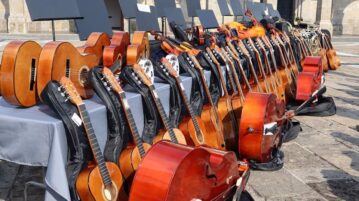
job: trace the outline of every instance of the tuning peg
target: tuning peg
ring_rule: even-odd
[[[65,93],[63,92],[59,94],[62,96],[65,97]]]
[[[63,90],[64,87],[63,86],[59,86],[57,89],[59,92]]]

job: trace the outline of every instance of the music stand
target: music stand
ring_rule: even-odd
[[[222,24],[224,24],[224,17],[227,16],[233,16],[233,15],[230,10],[228,5],[227,0],[217,0],[219,7],[222,17]]]
[[[200,0],[186,0],[186,3],[188,16],[192,18],[192,28],[194,25],[194,17],[197,17],[197,13],[196,12],[197,10],[201,10]]]
[[[160,17],[162,21],[162,31],[164,35],[167,35],[166,30],[166,14],[165,10],[168,8],[176,8],[176,4],[174,0],[155,0],[154,2],[157,10],[158,17]]]
[[[184,29],[187,29],[187,25],[182,11],[181,8],[169,8],[165,9],[166,16],[169,23],[172,22],[174,22],[179,26]]]
[[[281,18],[280,13],[278,12],[279,11],[274,9],[272,4],[271,3],[267,3],[266,5],[269,11],[270,16],[273,17],[277,17]]]
[[[155,7],[142,4],[137,4],[136,19],[136,29],[139,31],[152,31],[161,32],[160,29],[158,22],[158,15]]]
[[[79,35],[81,40],[85,40],[92,32],[106,32],[111,38],[112,34],[112,28],[110,24],[109,17],[106,6],[103,0],[77,0],[81,16],[83,16],[83,19],[76,19],[75,22]],[[96,13],[95,15],[93,14]]]
[[[267,6],[263,3],[251,2],[252,3],[247,2],[249,3],[247,8],[251,10],[254,17],[259,21],[262,19],[263,19],[263,14],[266,7]]]
[[[213,10],[197,10],[197,15],[199,18],[202,25],[205,29],[209,29],[218,28],[219,26],[218,22],[214,14]]]
[[[26,0],[26,2],[30,15],[31,20],[34,21],[51,21],[52,31],[52,35],[53,41],[56,41],[56,36],[54,22],[56,20],[82,19],[82,17],[78,8],[78,5],[76,1],[70,0],[64,0],[60,1],[56,0]]]
[[[123,15],[124,19],[127,19],[128,23],[128,31],[131,36],[131,19],[132,19],[136,18],[137,6],[137,0],[119,0],[120,7]]]
[[[233,13],[235,17],[235,21],[237,21],[237,17],[240,16],[244,16],[244,10],[240,2],[240,0],[229,0],[230,5],[232,9]]]

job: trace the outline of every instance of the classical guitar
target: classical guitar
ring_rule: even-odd
[[[180,94],[182,98],[188,112],[190,118],[186,117],[183,119],[179,126],[179,128],[183,133],[186,138],[187,144],[195,146],[203,145],[207,145],[212,147],[217,145],[217,138],[215,134],[210,130],[206,126],[199,116],[196,115],[190,103],[184,87],[178,73],[169,63],[167,59],[163,58],[161,62],[162,63],[161,67],[164,72],[168,73],[169,76],[173,77],[176,81],[177,87],[179,88]]]
[[[129,201],[136,201],[142,200],[151,201],[192,201],[196,200],[209,201],[220,201],[231,200],[236,188],[236,184],[241,185],[240,173],[236,157],[233,152],[226,152],[208,148],[198,147],[194,148],[173,143],[166,141],[161,141],[153,146],[146,155],[136,173],[132,186]]]
[[[210,130],[214,131],[216,134],[217,140],[217,144],[214,148],[221,149],[225,149],[224,133],[222,121],[220,121],[218,114],[218,109],[217,107],[212,100],[208,84],[203,69],[194,55],[192,55],[188,54],[189,63],[198,71],[203,84],[203,86],[208,102],[208,103],[203,106],[203,110],[201,116],[201,118],[205,124],[208,128]]]
[[[40,94],[46,85],[50,80],[60,80],[64,76],[68,77],[73,83],[82,98],[90,98],[94,93],[88,83],[88,73],[90,69],[97,65],[97,59],[96,55],[92,54],[81,54],[71,43],[65,42],[48,42],[43,48],[40,55],[37,74],[38,75],[37,84],[37,93]]]
[[[117,60],[121,60],[120,68],[125,65],[126,59],[126,54],[127,48],[130,43],[130,37],[128,33],[129,32],[118,31],[114,32],[111,40],[111,44],[105,47],[103,51],[103,65],[107,67],[109,67],[113,65]]]
[[[332,70],[334,70],[338,69],[341,65],[340,59],[338,57],[335,50],[334,49],[331,42],[329,38],[326,34],[322,34],[323,36],[323,40],[327,47],[327,50],[326,55],[328,59],[329,64],[329,68]]]
[[[32,106],[36,104],[38,99],[36,86],[37,78],[36,74],[40,55],[42,49],[40,45],[33,41],[12,41],[5,47],[2,58],[1,67],[1,75],[0,79],[1,87],[1,93],[5,100],[10,103],[16,105],[21,106],[28,107]]]
[[[133,67],[134,74],[133,75],[137,77],[138,82],[142,83],[148,88],[155,103],[159,114],[163,123],[165,130],[164,129],[160,130],[159,134],[153,139],[154,143],[163,140],[170,140],[175,143],[186,144],[186,140],[182,132],[178,129],[173,127],[173,126],[170,122],[163,106],[159,97],[157,93],[154,85],[148,78],[141,67],[137,64],[136,63]]]
[[[224,132],[224,136],[226,144],[226,149],[235,151],[238,150],[238,135],[239,129],[238,131],[239,122],[236,117],[234,109],[232,103],[234,102],[232,101],[233,97],[229,95],[229,93],[227,89],[226,82],[224,75],[223,75],[221,66],[212,52],[209,48],[206,48],[206,52],[205,54],[215,65],[216,66],[219,73],[219,76],[224,95],[220,98],[218,104],[218,113],[219,117],[223,124]],[[240,99],[238,99],[234,98],[234,100],[241,102]]]
[[[86,42],[83,46],[77,48],[81,54],[82,53],[92,54],[96,55],[97,59],[97,65],[103,64],[103,57],[102,57],[105,46],[111,45],[110,44],[110,39],[107,33],[101,32],[92,32],[89,36]]]
[[[81,200],[112,201],[120,199],[122,195],[119,194],[123,188],[123,181],[121,172],[115,163],[105,162],[104,157],[100,148],[85,105],[78,93],[73,83],[67,77],[61,77],[60,82],[61,86],[58,91],[68,98],[78,109],[80,116],[75,116],[73,117],[79,125],[83,125],[89,141],[90,146],[92,150],[95,161],[83,169],[78,176],[76,183],[76,188]]]
[[[127,122],[131,131],[132,136],[134,144],[126,147],[122,152],[120,156],[119,161],[120,162],[119,166],[124,177],[127,179],[133,176],[134,173],[138,167],[141,160],[142,160],[150,146],[149,144],[143,142],[140,136],[136,125],[124,91],[123,90],[113,74],[110,69],[104,67],[102,72],[103,76],[103,81],[106,82],[108,87],[112,90],[117,93],[119,99],[122,104],[123,109],[126,116]]]
[[[127,64],[129,65],[133,65],[139,62],[139,60],[144,59],[148,59],[150,55],[150,48],[149,44],[148,33],[146,32],[141,31],[137,31],[135,32],[134,32],[132,40],[131,45],[128,46],[127,51]]]

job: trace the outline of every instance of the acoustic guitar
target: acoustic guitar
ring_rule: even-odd
[[[110,44],[110,39],[107,33],[101,32],[92,32],[89,36],[86,42],[83,46],[77,48],[80,53],[94,54],[97,58],[97,64],[95,65],[99,65],[103,64],[103,53],[105,46],[111,45]]]
[[[42,49],[40,45],[33,41],[12,41],[5,47],[2,58],[1,67],[1,75],[0,79],[1,87],[1,93],[5,100],[9,103],[15,105],[26,107],[30,107],[36,104],[38,99],[36,86],[37,78],[36,74],[39,61],[40,54]]]
[[[60,80],[61,87],[59,89],[59,93],[61,93],[73,103],[78,109],[80,116],[74,116],[73,119],[76,119],[79,125],[83,125],[88,138],[89,142],[95,161],[83,169],[78,176],[76,183],[76,188],[81,200],[111,201],[121,199],[120,191],[123,189],[123,181],[121,172],[115,163],[105,162],[105,160],[99,145],[86,108],[85,104],[77,92],[74,84],[66,77],[62,77]]]
[[[233,96],[230,96],[228,90],[227,91],[226,81],[224,75],[223,75],[221,66],[218,61],[209,48],[206,48],[206,52],[205,54],[208,58],[209,56],[210,61],[214,63],[219,73],[219,76],[224,95],[220,98],[218,104],[218,113],[219,117],[223,124],[224,132],[224,136],[226,144],[226,149],[228,150],[237,151],[238,149],[238,141],[239,123],[236,118],[235,111],[232,104],[233,102],[232,100]],[[240,98],[239,100],[241,103]]]
[[[103,73],[103,82],[106,82],[108,87],[115,92],[116,92],[118,97],[121,102],[124,112],[126,116],[127,122],[131,131],[132,136],[134,144],[126,147],[122,152],[120,156],[119,161],[120,162],[119,166],[124,177],[127,179],[133,176],[134,172],[136,171],[141,160],[144,158],[145,154],[151,146],[148,144],[143,142],[140,136],[136,125],[130,108],[124,92],[111,70],[107,68],[103,68],[102,75]]]
[[[148,59],[150,55],[150,47],[149,43],[148,34],[149,33],[141,31],[137,31],[135,32],[134,32],[132,40],[131,45],[128,46],[127,51],[127,65],[133,65],[137,63],[142,59]]]
[[[323,34],[323,40],[327,47],[326,55],[329,63],[329,69],[334,70],[338,69],[341,65],[340,59],[338,57],[335,50],[334,49],[331,42],[329,38],[326,34]]]
[[[136,63],[133,67],[134,72],[133,76],[137,77],[138,82],[140,82],[146,86],[149,90],[154,101],[165,129],[166,130],[162,129],[160,131],[153,140],[154,144],[155,143],[162,140],[169,140],[175,143],[186,144],[186,140],[182,132],[178,129],[173,127],[173,126],[170,122],[168,117],[164,109],[160,99],[157,93],[154,85],[148,78],[141,67],[137,64]]]
[[[103,65],[107,67],[109,67],[113,65],[117,60],[121,61],[120,67],[124,66],[126,63],[126,54],[127,48],[130,43],[130,37],[128,33],[129,32],[118,31],[114,32],[111,40],[111,44],[105,47],[103,51]]]
[[[179,89],[181,97],[190,117],[185,117],[180,124],[179,128],[183,133],[186,139],[188,145],[197,146],[202,145],[206,145],[210,147],[217,146],[217,138],[215,133],[211,130],[209,130],[200,117],[196,115],[194,111],[187,95],[185,89],[178,73],[170,64],[167,59],[163,58],[161,61],[162,65],[160,65],[163,71],[176,80],[176,84]]]
[[[88,83],[88,74],[89,70],[97,65],[97,59],[96,55],[92,54],[81,54],[71,43],[65,42],[48,42],[43,48],[40,55],[37,74],[38,75],[37,84],[37,93],[40,94],[46,85],[50,80],[55,80],[59,81],[64,75],[71,80],[79,93],[81,97],[86,99],[92,97],[94,93]]]
[[[236,182],[240,186],[242,186],[239,169],[236,157],[233,152],[226,152],[208,148],[198,147],[194,148],[173,143],[166,141],[161,141],[153,146],[146,155],[139,167],[136,173],[132,186],[129,201],[136,201],[142,200],[151,201],[162,201],[166,200],[177,201],[192,201],[196,200],[209,201],[220,201],[231,200],[236,189]]]
[[[208,128],[208,130],[213,130],[211,131],[215,132],[217,138],[217,142],[216,146],[212,147],[213,148],[221,149],[224,150],[226,146],[225,143],[224,137],[224,133],[222,121],[220,121],[218,114],[218,110],[217,106],[213,102],[204,72],[203,68],[200,65],[198,61],[194,55],[192,55],[188,54],[189,63],[198,71],[203,84],[203,86],[208,102],[208,103],[203,106],[201,117],[202,120]]]

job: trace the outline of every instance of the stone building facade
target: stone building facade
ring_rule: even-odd
[[[319,24],[324,28],[328,29],[336,35],[346,34],[349,35],[359,35],[359,15],[355,15],[359,8],[359,0],[253,0],[257,2],[265,2],[272,3],[276,9],[278,3],[285,3],[292,1],[288,9],[290,15],[302,18],[304,23],[315,23]],[[51,22],[48,21],[36,22],[31,21],[25,0],[0,0],[0,33],[11,33],[15,34],[30,33],[47,33],[51,32]],[[55,27],[57,32],[76,32],[73,20],[65,20],[63,21],[55,21]],[[219,11],[217,0],[208,0],[208,8],[214,10],[219,22],[228,22],[234,19],[233,17],[228,17],[222,18]],[[178,6],[183,6],[185,0],[176,0]],[[206,0],[201,0],[202,9],[206,7]],[[149,4],[153,4],[153,0],[138,0],[141,2],[145,1]],[[104,0],[107,1],[119,1],[117,0]]]

